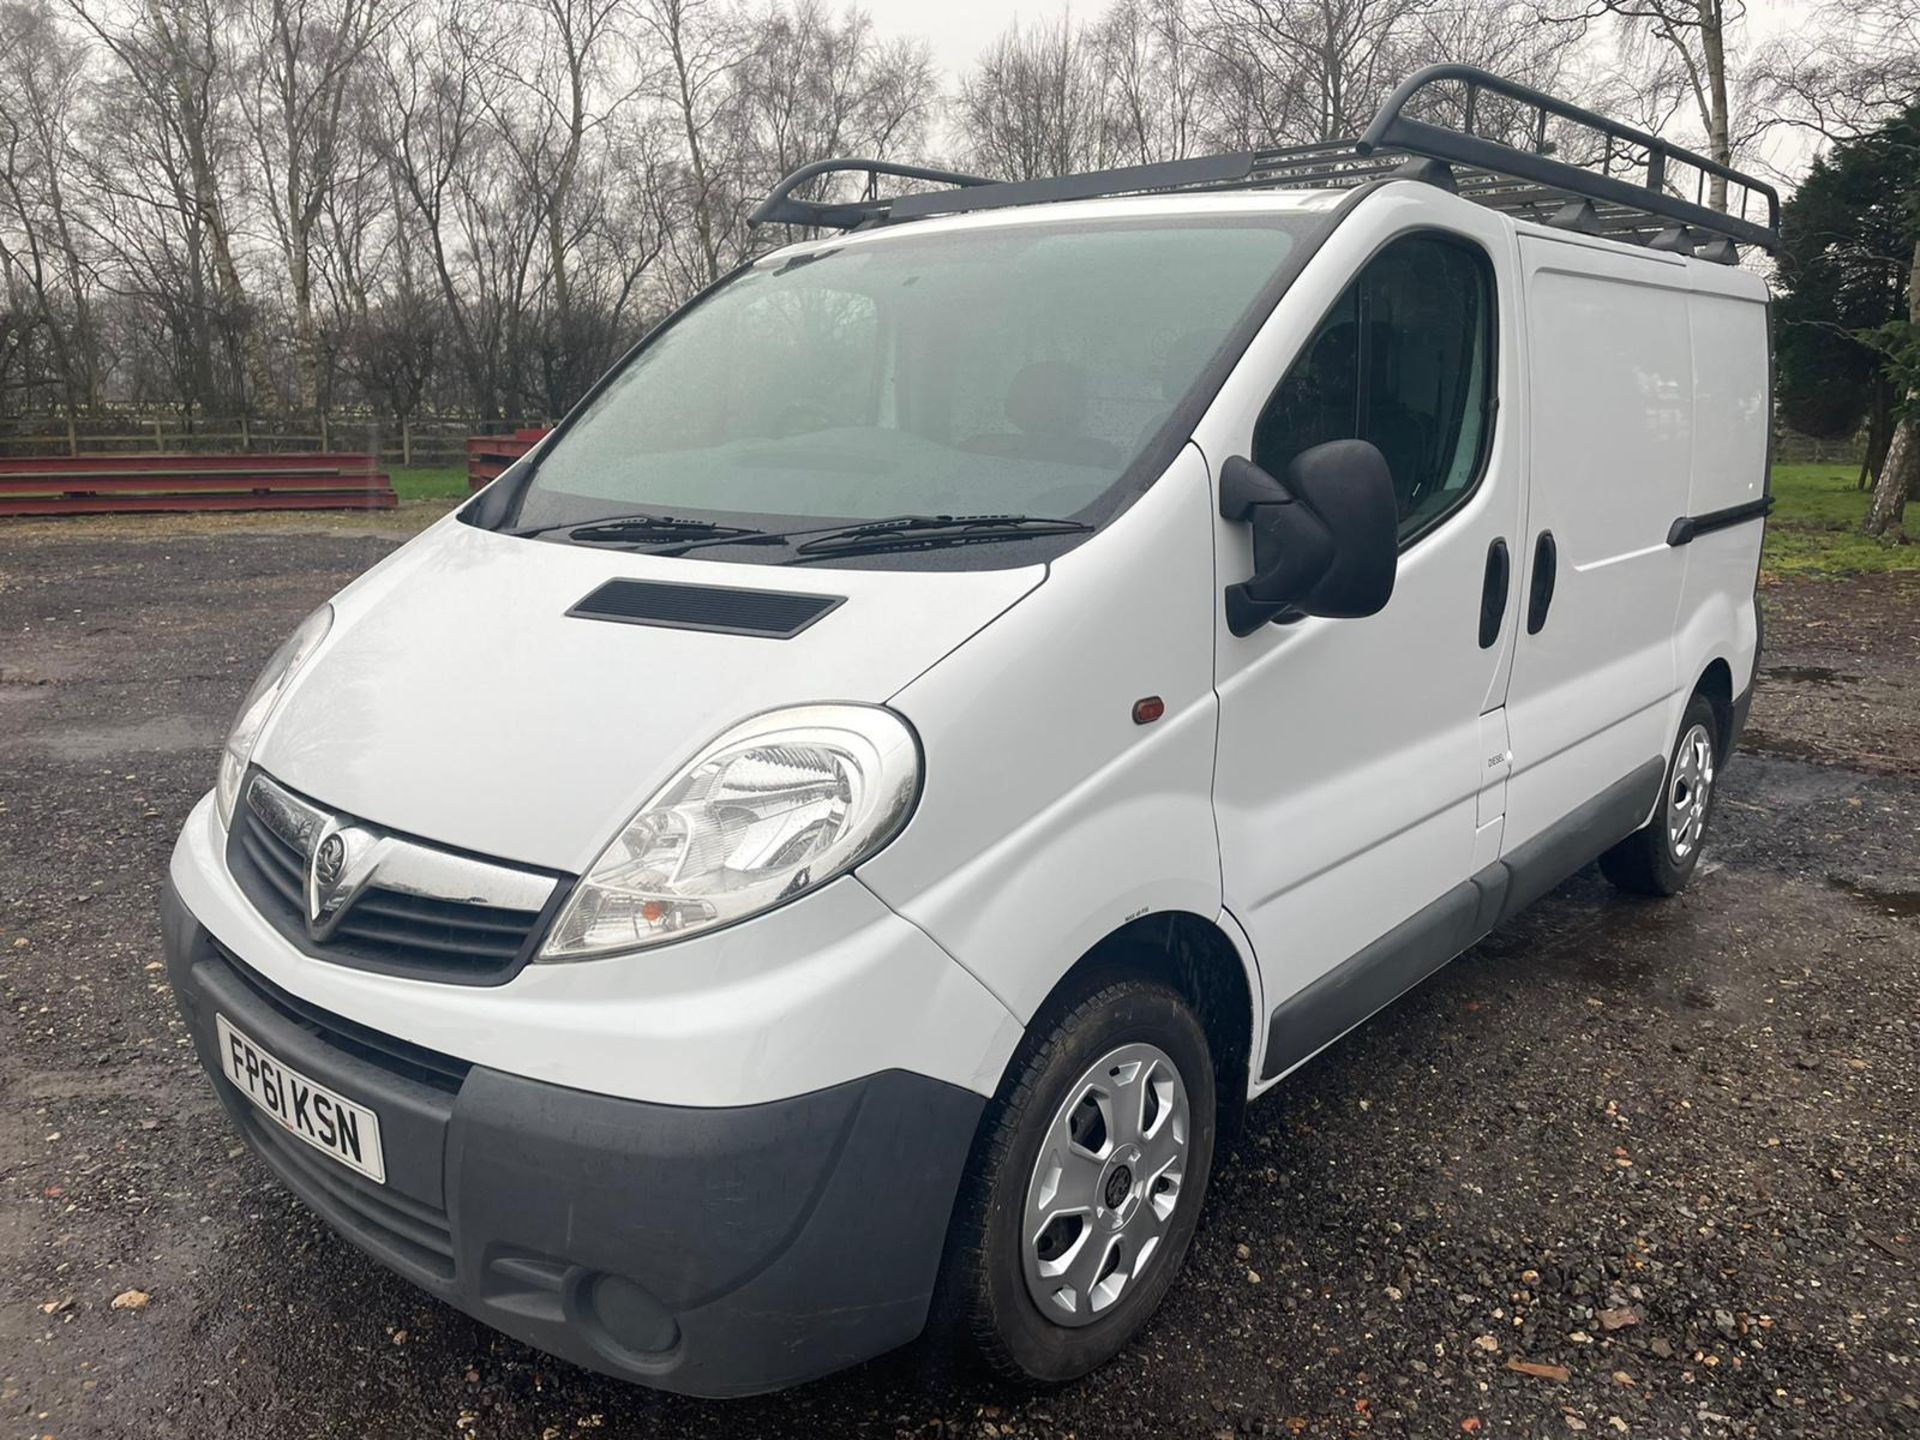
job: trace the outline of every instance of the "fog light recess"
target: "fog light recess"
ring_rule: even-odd
[[[657,1360],[672,1352],[680,1342],[680,1330],[672,1314],[645,1289],[624,1277],[601,1273],[588,1280],[579,1293],[587,1329],[616,1359]]]

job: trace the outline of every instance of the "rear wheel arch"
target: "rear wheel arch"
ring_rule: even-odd
[[[1718,728],[1717,740],[1723,751],[1729,734],[1735,694],[1731,667],[1725,658],[1715,658],[1705,667],[1696,683],[1692,693],[1706,698],[1713,707]]]

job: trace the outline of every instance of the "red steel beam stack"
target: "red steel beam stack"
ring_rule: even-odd
[[[470,437],[466,442],[468,478],[470,490],[478,490],[499,476],[504,470],[531,450],[549,432],[545,427],[518,428],[510,435],[487,435]]]
[[[34,516],[212,510],[393,509],[399,502],[388,477],[371,454],[327,454],[255,455],[120,454],[43,457],[0,457],[0,516]]]

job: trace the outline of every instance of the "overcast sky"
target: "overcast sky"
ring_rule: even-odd
[[[1023,24],[1053,20],[1065,12],[1087,21],[1106,10],[1109,0],[967,0],[852,0],[871,15],[877,29],[885,35],[919,35],[929,40],[936,64],[943,68],[947,93],[992,40],[1017,19]],[[1815,0],[1748,0],[1744,29],[1748,45],[1761,44],[1805,21]],[[1767,159],[1779,175],[1796,175],[1808,158],[1809,142],[1803,135],[1775,133],[1764,147]]]
[[[1107,0],[1025,0],[897,0],[855,0],[871,16],[883,34],[921,34],[930,41],[936,62],[953,78],[969,67],[990,41],[1016,19],[1024,23],[1053,19],[1068,10],[1080,19],[1092,19],[1107,8]],[[1809,7],[1808,0],[1750,0],[1746,23],[1750,39],[1765,39],[1802,19]]]
[[[918,34],[930,40],[935,61],[945,69],[950,79],[969,68],[990,41],[1016,19],[1026,24],[1038,19],[1052,19],[1069,8],[1065,0],[1054,3],[1011,3],[1007,0],[857,0],[859,7],[869,12],[879,30],[889,35]],[[1106,9],[1105,0],[1083,0],[1070,8],[1076,16],[1089,19]]]

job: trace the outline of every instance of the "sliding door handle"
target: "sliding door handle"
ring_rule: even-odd
[[[1480,610],[1479,629],[1479,646],[1483,649],[1491,648],[1498,640],[1508,601],[1511,566],[1507,542],[1501,537],[1491,541],[1487,556]]]
[[[1529,591],[1527,623],[1527,631],[1530,635],[1539,633],[1546,622],[1554,593],[1557,575],[1557,546],[1551,531],[1542,531],[1537,539]]]

